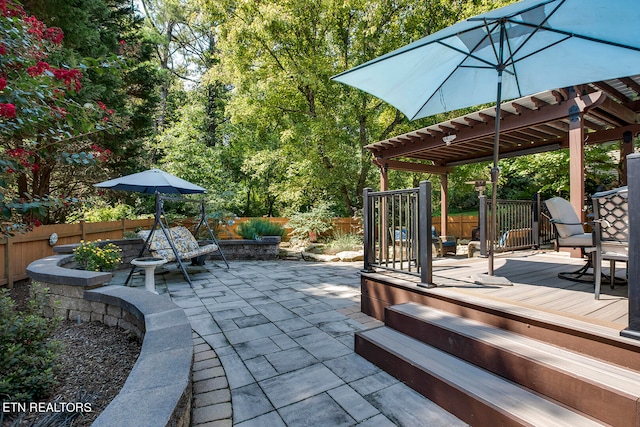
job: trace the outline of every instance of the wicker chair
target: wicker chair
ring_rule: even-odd
[[[627,201],[628,195],[627,187],[622,187],[609,191],[596,193],[592,196],[594,207],[594,220],[596,224],[594,230],[595,241],[594,264],[595,288],[595,298],[599,299],[602,277],[608,278],[601,274],[602,268],[601,263],[605,260],[609,261],[610,269],[609,279],[612,290],[616,284],[625,284],[627,280],[615,278],[615,261],[621,261],[628,264],[629,234],[628,207]]]

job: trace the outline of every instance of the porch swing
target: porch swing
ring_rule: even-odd
[[[155,192],[155,210],[154,223],[150,230],[143,230],[138,232],[138,236],[145,240],[138,256],[140,259],[147,249],[153,257],[161,258],[169,262],[176,261],[186,281],[192,286],[192,282],[184,264],[186,260],[193,260],[210,253],[218,252],[228,269],[229,265],[208,222],[204,203],[204,199],[192,199],[188,198],[162,195]],[[169,227],[162,218],[165,212],[164,207],[164,201],[174,201],[194,203],[200,203],[200,215],[198,224],[194,230],[193,234],[184,226]],[[209,238],[205,241],[198,241],[197,237],[201,227],[205,227]],[[124,284],[128,284],[137,266],[133,265]]]

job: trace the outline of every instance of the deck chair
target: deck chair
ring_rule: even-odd
[[[615,288],[615,284],[627,284],[625,279],[615,277],[615,264],[617,260],[627,263],[627,277],[628,272],[629,227],[628,214],[628,191],[626,186],[612,190],[596,193],[592,197],[594,208],[594,220],[595,224],[594,231],[595,241],[594,264],[595,288],[595,298],[599,299],[602,277],[609,279],[611,289]],[[602,269],[601,263],[605,260],[609,261],[610,272],[608,277],[601,273]]]
[[[593,234],[584,232],[584,225],[589,224],[581,222],[572,206],[566,199],[559,197],[555,197],[545,201],[545,204],[551,216],[551,222],[554,228],[555,240],[554,248],[557,252],[562,248],[569,248],[580,249],[583,257],[587,258],[586,264],[578,270],[573,272],[562,272],[558,274],[558,277],[568,280],[587,283],[592,283],[594,279],[593,274],[587,271],[593,267],[593,253],[595,249]]]
[[[432,236],[432,241],[434,246],[436,250],[437,255],[442,257],[449,253],[455,255],[457,251],[457,238],[454,236],[439,236],[434,226],[433,225],[431,230]]]

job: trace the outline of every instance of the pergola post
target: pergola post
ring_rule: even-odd
[[[447,226],[448,222],[448,174],[442,174],[441,177],[441,230],[440,235],[447,236],[448,234]]]
[[[584,152],[583,143],[584,139],[583,118],[583,114],[577,106],[571,106],[569,109],[569,142],[570,164],[570,203],[581,220],[584,220],[584,214],[583,210],[584,202]]]
[[[388,191],[388,165],[387,163],[383,163],[379,165],[380,175],[380,191]]]

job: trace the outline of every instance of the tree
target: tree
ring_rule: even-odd
[[[322,201],[334,202],[340,215],[351,215],[353,209],[361,207],[361,191],[377,179],[366,145],[417,126],[409,123],[397,110],[383,102],[357,90],[332,82],[330,76],[396,48],[457,20],[462,10],[452,2],[440,1],[415,2],[411,1],[317,0],[311,2],[299,0],[270,2],[239,0],[221,2],[220,7],[229,12],[228,19],[220,25],[220,66],[212,70],[233,86],[232,96],[226,108],[232,122],[227,126],[229,146],[244,159],[237,175],[245,177],[247,200],[257,193],[264,195],[262,205],[254,214],[303,210]],[[269,180],[256,172],[261,169],[255,162],[259,158],[274,164],[274,157],[261,154],[267,151],[279,155],[283,166],[269,168]]]
[[[109,153],[91,141],[90,136],[105,130],[115,112],[101,102],[80,104],[72,98],[72,94],[79,92],[82,86],[80,69],[54,65],[46,61],[60,48],[63,37],[62,31],[56,27],[48,27],[33,16],[28,16],[20,4],[9,0],[0,0],[0,67],[2,74],[0,81],[0,145],[3,151],[0,155],[0,206],[4,218],[13,220],[22,224],[3,225],[0,230],[4,235],[25,226],[38,225],[44,217],[46,207],[67,203],[70,199],[64,195],[53,197],[47,193],[54,164],[61,162],[70,165],[87,165],[106,158]]]
[[[207,141],[208,118],[206,108],[207,87],[191,90],[189,99],[175,112],[176,118],[173,124],[157,137],[159,150],[164,154],[158,162],[162,169],[203,187],[208,190],[206,196],[211,209],[217,211],[235,210],[234,200],[230,196],[234,191],[235,184],[222,165],[221,155],[222,147],[212,146]]]

